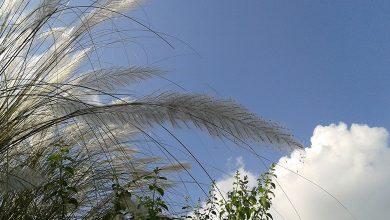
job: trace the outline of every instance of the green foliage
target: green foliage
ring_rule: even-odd
[[[139,182],[149,182],[146,189],[148,191],[140,195],[134,194],[130,191],[125,189],[126,188],[117,184],[113,185],[114,196],[112,200],[113,208],[102,218],[105,220],[113,219],[119,216],[131,216],[131,219],[140,220],[153,220],[166,219],[168,218],[163,216],[165,211],[170,211],[166,203],[163,199],[165,192],[163,188],[159,184],[159,180],[167,181],[167,178],[160,175],[160,170],[157,166],[150,175],[143,176],[142,178],[133,181],[134,183]],[[130,205],[131,202],[134,205]],[[136,206],[136,209],[133,208]]]
[[[118,184],[113,184],[112,186],[114,194],[113,195],[112,201],[113,207],[103,216],[103,220],[107,220],[114,219],[118,217],[125,216],[128,214],[128,208],[125,201],[132,198],[130,197],[132,196],[131,192],[122,187]]]
[[[249,189],[249,185],[248,177],[241,178],[239,171],[236,172],[235,179],[233,186],[233,190],[227,193],[227,198],[218,201],[217,197],[215,184],[214,183],[206,201],[206,205],[202,206],[200,200],[193,211],[193,215],[181,218],[202,220],[213,219],[240,220],[272,220],[273,218],[269,211],[271,207],[274,194],[275,184],[272,180],[277,177],[274,173],[274,164],[270,169],[259,177],[256,186]],[[143,177],[138,181],[151,180],[147,188],[149,192],[142,195],[136,195],[119,185],[113,185],[115,195],[112,200],[113,208],[105,215],[103,219],[108,220],[118,218],[118,216],[131,216],[130,219],[138,220],[150,220],[173,219],[163,215],[169,210],[163,198],[165,193],[163,188],[158,185],[158,180],[166,180],[166,177],[160,176],[160,168],[155,168],[151,174]],[[137,203],[137,209],[131,209],[128,205],[130,200]],[[189,206],[184,206],[182,210],[188,210]]]
[[[156,167],[153,171],[153,175],[150,175],[143,178],[146,179],[150,179],[153,181],[152,182],[148,187],[152,194],[151,196],[146,194],[145,196],[138,196],[139,203],[138,208],[144,207],[147,209],[147,213],[146,217],[142,217],[139,219],[159,219],[159,215],[164,211],[168,211],[168,207],[165,202],[162,198],[164,196],[164,192],[163,188],[159,186],[157,181],[160,180],[167,180],[167,178],[159,175],[160,169]]]
[[[73,210],[77,208],[79,204],[78,200],[74,196],[78,191],[75,185],[70,185],[69,180],[75,177],[75,172],[74,163],[76,162],[73,158],[69,156],[69,146],[65,145],[64,141],[60,141],[53,146],[56,151],[47,158],[48,164],[50,168],[50,173],[58,174],[49,182],[44,185],[44,190],[50,191],[50,199],[55,201],[60,200],[59,207],[61,215],[61,219],[65,219],[68,212]]]
[[[276,176],[274,173],[274,165],[272,165],[268,171],[264,173],[258,178],[256,186],[249,189],[248,184],[249,184],[248,177],[241,178],[239,171],[236,172],[235,179],[233,186],[233,190],[227,193],[227,197],[217,201],[215,184],[213,187],[206,202],[206,207],[204,208],[199,205],[194,212],[194,216],[189,218],[202,220],[209,219],[245,220],[272,220],[273,218],[270,212],[269,213],[272,203],[272,199],[274,195],[273,191],[276,187],[273,181]]]
[[[273,190],[275,189],[275,185],[272,181],[272,178],[277,177],[274,173],[274,166],[272,166],[269,171],[265,172],[257,181],[257,186],[252,188],[250,191],[248,188],[248,178],[246,175],[242,180],[238,171],[235,176],[234,188],[233,191],[228,193],[228,200],[222,200],[218,203],[222,208],[219,214],[222,218],[226,213],[227,219],[232,220],[252,219],[253,220],[266,220],[273,219],[271,214],[269,212],[272,203],[271,200],[274,195]]]
[[[194,214],[195,215],[191,216],[186,217],[190,219],[195,219],[202,220],[216,218],[218,217],[218,205],[216,193],[216,188],[215,184],[213,184],[211,190],[209,191],[209,195],[206,201],[206,206],[202,208],[202,204],[200,199],[199,198],[198,203],[194,210]]]
[[[81,202],[78,198],[83,186],[81,181],[77,181],[79,173],[78,166],[82,161],[76,155],[72,154],[71,149],[64,141],[61,140],[52,145],[52,151],[46,158],[45,162],[47,169],[47,182],[36,189],[17,194],[17,202],[2,200],[2,205],[7,204],[16,205],[8,214],[0,215],[0,219],[6,219],[13,215],[18,219],[75,219]],[[273,218],[269,212],[275,186],[272,179],[276,177],[273,165],[269,171],[261,175],[257,182],[257,186],[249,189],[247,175],[243,179],[237,170],[232,191],[228,192],[226,199],[218,200],[216,187],[214,183],[206,202],[206,207],[201,206],[200,200],[193,212],[193,216],[185,216],[181,218],[202,220],[213,219],[242,220],[240,219],[269,220]],[[128,184],[115,180],[112,186],[112,193],[106,197],[111,203],[111,208],[100,215],[103,220],[128,219],[135,220],[153,220],[180,219],[172,217],[164,197],[166,193],[162,184],[168,179],[160,174],[162,169],[156,167],[153,171],[132,180],[132,184],[139,188],[129,188]],[[190,206],[184,206],[183,210],[189,211]],[[15,210],[26,210],[19,213]],[[5,208],[0,205],[0,209]]]
[[[0,204],[0,219],[75,219],[75,215],[80,205],[78,197],[79,190],[81,186],[81,181],[77,181],[77,175],[79,175],[76,168],[79,163],[75,156],[70,151],[70,147],[61,140],[49,145],[50,153],[47,153],[48,156],[41,158],[43,163],[42,170],[45,175],[42,184],[31,189],[19,191],[4,192],[1,197]],[[31,157],[28,161],[33,164],[38,161]]]

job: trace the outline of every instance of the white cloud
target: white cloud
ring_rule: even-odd
[[[276,167],[277,180],[280,185],[275,191],[276,196],[273,200],[273,216],[275,220],[283,219],[288,220],[299,219],[292,206],[281,189],[282,187],[298,212],[302,220],[347,220],[354,219],[336,200],[318,187],[292,172],[293,171],[318,184],[336,198],[354,215],[355,219],[363,220],[363,219],[378,220],[388,219],[390,215],[390,206],[388,200],[390,196],[390,159],[389,134],[385,128],[371,127],[366,125],[352,124],[350,128],[344,122],[337,125],[321,126],[316,127],[311,138],[311,146],[302,151],[295,151],[288,157],[284,157],[279,160],[278,164],[290,170],[280,167]],[[225,193],[232,190],[234,171],[238,169],[243,176],[248,175],[250,186],[255,186],[258,175],[246,170],[244,159],[240,157],[233,160],[229,158],[231,174],[224,176],[216,182],[219,189]]]
[[[320,185],[339,200],[358,219],[388,219],[390,215],[389,201],[390,195],[390,149],[388,143],[389,133],[383,128],[369,127],[365,125],[352,124],[349,129],[346,124],[340,123],[339,125],[317,126],[311,139],[311,146],[301,152],[294,152],[288,157],[281,158],[279,164],[298,173]],[[291,200],[303,220],[327,220],[332,219],[343,220],[353,219],[346,210],[331,197],[312,184],[295,174],[279,167],[276,171],[278,181]],[[274,213],[274,219],[285,219],[290,220],[299,219],[280,188],[276,190],[276,197],[273,201],[273,208],[281,215]]]

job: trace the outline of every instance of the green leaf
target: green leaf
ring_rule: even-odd
[[[52,182],[50,182],[48,183],[44,186],[45,191],[46,190],[47,190],[52,188],[56,185]]]
[[[70,198],[66,200],[66,204],[71,204],[75,206],[76,208],[79,204],[77,200],[78,199],[72,198]]]
[[[162,202],[161,207],[168,211],[169,210],[167,206],[165,206],[167,205],[163,203]]]
[[[65,154],[68,154],[69,153],[69,149],[64,147],[62,149],[61,147],[61,152]]]
[[[253,196],[251,197],[250,198],[250,203],[253,205],[257,203],[257,199]]]
[[[47,160],[50,161],[57,161],[61,159],[61,155],[57,154],[53,154],[49,156]]]
[[[156,189],[161,196],[164,196],[164,190],[161,188],[157,187]]]
[[[73,167],[68,166],[64,168],[65,172],[66,172],[73,176],[75,173],[75,171]]]
[[[79,191],[74,187],[67,187],[66,189],[69,191],[74,192],[72,193],[76,193]]]

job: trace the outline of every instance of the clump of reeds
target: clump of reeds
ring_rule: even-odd
[[[47,184],[65,176],[62,170],[53,164],[53,155],[66,152],[67,158],[61,160],[61,165],[73,168],[72,174],[67,180],[67,184],[77,186],[77,190],[71,194],[79,203],[71,213],[74,218],[92,217],[111,208],[112,186],[118,184],[135,192],[142,193],[147,181],[141,177],[151,174],[152,169],[150,165],[159,161],[166,166],[160,170],[169,172],[187,169],[188,165],[181,163],[175,159],[174,155],[168,156],[174,163],[170,164],[158,155],[150,155],[137,148],[133,140],[141,137],[157,142],[148,132],[152,127],[170,125],[185,125],[205,131],[212,136],[229,139],[237,143],[250,141],[294,148],[302,147],[286,130],[277,124],[261,118],[248,111],[243,107],[229,100],[218,100],[206,95],[171,93],[164,92],[156,95],[137,97],[132,94],[127,98],[116,96],[116,91],[121,87],[128,87],[135,83],[161,74],[161,70],[147,66],[137,66],[100,68],[96,65],[88,71],[82,71],[80,66],[89,60],[89,56],[97,50],[95,39],[105,37],[104,31],[94,32],[95,27],[114,17],[132,18],[125,14],[128,10],[137,7],[139,2],[135,0],[97,0],[92,2],[82,1],[50,0],[35,1],[31,0],[5,0],[1,3],[0,26],[0,206],[0,218],[18,219],[30,217],[34,219],[59,218],[62,214],[57,205],[60,201],[51,199],[53,191],[47,188]],[[167,180],[160,184],[167,186],[173,185]],[[155,146],[164,147],[158,142]]]

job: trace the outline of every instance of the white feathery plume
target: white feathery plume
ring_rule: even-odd
[[[94,5],[95,8],[85,16],[82,20],[78,28],[76,28],[74,34],[77,36],[88,30],[98,24],[115,16],[118,16],[126,10],[132,9],[140,4],[140,0],[107,0],[105,1],[98,1],[98,3]]]
[[[100,89],[107,92],[111,92],[117,90],[121,86],[126,86],[134,83],[138,81],[161,75],[161,71],[154,68],[133,66],[134,67],[115,69],[103,69],[86,73],[74,80],[69,82],[73,85],[78,85],[90,88]]]
[[[25,0],[3,0],[0,4],[0,9],[1,21],[7,17],[6,14],[10,14],[12,15],[21,5],[24,1]]]
[[[64,57],[61,61],[50,73],[47,77],[47,80],[49,84],[60,83],[60,84],[65,82],[73,76],[74,72],[80,65],[84,60],[85,57],[87,56],[90,49],[86,49],[84,50],[78,51],[73,54],[70,54]]]
[[[46,19],[53,13],[54,13],[57,8],[61,2],[61,0],[41,0],[41,2],[38,8],[36,16],[36,21],[39,22]]]
[[[165,122],[169,122],[173,126],[177,126],[181,123],[187,125],[190,123],[199,129],[207,131],[211,136],[222,137],[226,137],[234,139],[250,140],[282,147],[302,148],[303,146],[292,137],[284,128],[277,124],[267,120],[258,117],[239,105],[229,100],[218,100],[208,96],[202,95],[167,93],[126,103],[111,105],[99,106],[73,105],[69,113],[74,114],[75,117],[93,123],[99,123],[99,121],[104,121],[104,123],[120,123],[129,124],[141,128],[164,124]],[[84,114],[85,111],[93,112],[95,114]]]

